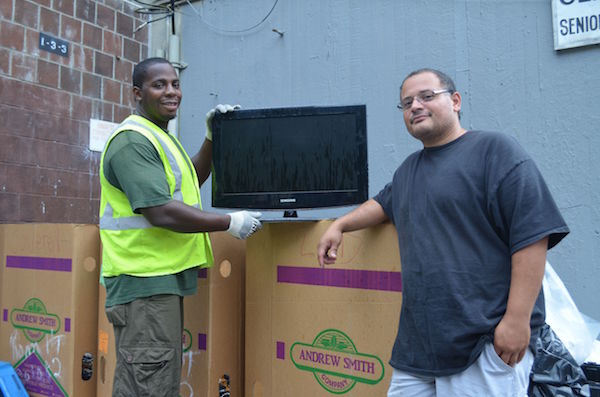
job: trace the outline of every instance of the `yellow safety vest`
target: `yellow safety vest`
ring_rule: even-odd
[[[131,115],[118,126],[109,139],[101,158],[100,167],[101,196],[100,209],[100,233],[102,244],[102,277],[110,277],[124,274],[141,277],[147,277],[174,274],[195,266],[210,267],[213,263],[213,255],[208,233],[180,233],[154,226],[142,215],[134,213],[126,196],[123,192],[110,184],[105,177],[103,164],[107,146],[116,135],[123,131],[135,131],[146,137],[156,149],[163,163],[172,199],[184,202],[188,205],[201,209],[200,191],[197,175],[190,159],[181,148],[180,142],[175,143],[171,137],[158,126],[141,116]]]

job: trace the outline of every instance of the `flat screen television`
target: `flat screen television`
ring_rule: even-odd
[[[302,107],[239,110],[223,114],[217,113],[213,119],[213,149],[212,206],[216,208],[239,208],[277,210],[289,210],[344,206],[359,204],[368,199],[368,183],[366,105],[350,106]]]

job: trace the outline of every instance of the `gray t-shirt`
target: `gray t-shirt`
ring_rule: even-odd
[[[515,140],[504,134],[476,131],[469,131],[459,138],[443,146],[423,149],[410,155],[396,171],[392,182],[374,197],[397,228],[402,267],[403,287],[403,301],[398,332],[390,362],[393,367],[413,374],[429,376],[444,376],[461,372],[477,359],[485,342],[492,340],[495,327],[505,313],[511,274],[511,254],[549,235],[549,249],[557,244],[569,231],[539,171],[533,161]],[[531,321],[532,340],[545,318],[543,296],[541,292],[535,305]]]

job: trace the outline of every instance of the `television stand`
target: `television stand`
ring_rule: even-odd
[[[285,218],[296,218],[298,217],[297,212],[296,210],[285,210],[283,216]]]

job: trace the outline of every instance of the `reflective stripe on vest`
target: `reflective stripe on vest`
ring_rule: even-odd
[[[143,216],[135,216],[129,217],[113,218],[113,210],[111,205],[107,202],[105,210],[103,215],[100,221],[100,228],[107,230],[116,230],[139,229],[143,229],[155,227]],[[199,209],[200,207],[197,203],[192,206]]]

